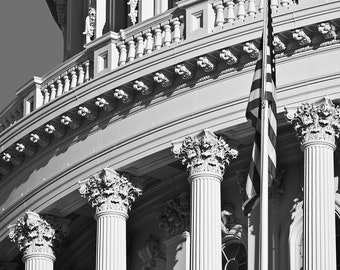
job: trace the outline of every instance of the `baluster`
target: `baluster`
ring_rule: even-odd
[[[123,43],[122,42],[119,46],[120,53],[119,62],[119,66],[124,65],[126,62],[127,54],[126,45]]]
[[[50,96],[50,100],[51,102],[54,98],[55,100],[56,94],[56,89],[54,84],[53,82],[49,85],[50,89],[50,94],[51,92]]]
[[[174,33],[173,36],[173,42],[176,44],[178,44],[180,40],[181,35],[180,30],[180,23],[179,18],[175,18],[175,20],[173,22]]]
[[[218,1],[220,2],[217,2],[214,6],[216,10],[216,26],[222,28],[224,24],[224,7],[222,3],[222,1]]]
[[[84,77],[85,73],[81,64],[79,67],[78,65],[78,81],[77,85],[79,85],[83,83],[84,83]]]
[[[63,93],[65,93],[69,91],[70,87],[70,82],[68,74],[66,73],[63,78],[64,80],[64,88]]]
[[[155,36],[154,37],[154,46],[155,50],[160,50],[162,46],[162,35],[161,31],[162,32],[160,28],[155,28],[157,29],[154,29]]]
[[[134,61],[136,53],[136,50],[135,41],[132,39],[128,41],[128,62],[130,62]]]
[[[277,12],[279,5],[279,0],[271,0],[271,4],[272,12]]]
[[[89,67],[90,63],[89,60],[84,63],[85,67],[85,73],[84,82],[85,82],[89,81],[90,77],[90,72]]]
[[[287,8],[288,8],[290,3],[290,0],[281,0],[281,6]]]
[[[229,23],[233,23],[235,20],[234,3],[233,1],[227,1],[227,22]]]
[[[71,73],[71,82],[70,89],[75,88],[77,85],[77,75],[75,70],[74,67],[70,73]]]
[[[63,92],[63,85],[61,80],[59,76],[56,82],[57,82],[57,97],[61,96]]]
[[[145,51],[146,49],[146,54],[151,54],[153,46],[153,40],[152,33],[148,31],[149,32],[145,33],[146,39],[146,46]]]
[[[136,37],[137,41],[137,48],[136,57],[138,58],[142,58],[142,57],[144,53],[144,43],[143,36],[138,36]]]
[[[260,14],[261,12],[262,14],[264,7],[264,0],[260,0],[258,9]]]
[[[169,47],[171,43],[171,26],[168,24],[166,24],[162,27],[164,27],[164,46]]]
[[[256,11],[255,0],[249,0],[248,15],[253,18],[255,18]]]
[[[43,104],[47,104],[49,101],[50,96],[49,91],[47,87],[48,86],[45,86],[42,91],[43,91],[44,101],[43,99]]]
[[[245,20],[244,19],[246,15],[245,8],[245,0],[239,0],[238,3],[238,11],[237,18],[241,20]]]

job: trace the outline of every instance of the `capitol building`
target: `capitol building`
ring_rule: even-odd
[[[337,147],[340,129],[340,0],[269,0],[273,15],[274,49],[276,62],[277,128],[277,171],[268,192],[268,268],[259,268],[260,216],[261,206],[258,199],[249,214],[245,215],[242,207],[246,199],[247,180],[255,132],[245,116],[256,63],[260,52],[265,0],[45,0],[64,38],[64,62],[44,74],[32,74],[32,79],[16,91],[16,97],[0,114],[0,270],[302,270],[340,270],[340,195],[339,191],[340,151]]]

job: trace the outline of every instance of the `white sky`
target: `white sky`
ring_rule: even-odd
[[[0,41],[0,112],[14,99],[16,90],[34,76],[42,76],[62,61],[63,55],[63,47],[62,34],[51,15],[45,0],[1,0],[2,13],[0,17],[1,32]]]

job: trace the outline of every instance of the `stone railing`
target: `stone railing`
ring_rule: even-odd
[[[230,0],[224,0],[222,1],[217,1],[213,4],[215,11],[216,16],[215,21],[215,26],[223,27],[224,23],[233,23],[237,20],[243,20],[247,17],[255,18],[257,13],[262,13],[265,0],[240,0],[236,1]],[[279,7],[289,8],[292,4],[296,2],[291,0],[271,0],[271,6],[274,12],[278,11]]]
[[[118,67],[142,57],[150,54],[155,51],[159,51],[162,47],[169,47],[173,44],[178,44],[185,39],[184,32],[185,17],[183,11],[177,15],[173,15],[175,8],[165,13],[146,21],[124,30],[120,30],[121,41],[116,44],[119,51]]]
[[[93,79],[123,67],[124,65],[131,64],[136,60],[150,56],[160,51],[169,49],[212,34],[219,31],[228,31],[232,28],[236,28],[243,24],[248,24],[261,21],[264,0],[227,0],[205,1],[182,0],[177,2],[177,6],[161,14],[116,33],[111,32],[85,45],[85,50],[71,58],[41,78],[36,77],[16,92],[18,97],[0,115],[0,133],[22,118],[34,111]],[[290,12],[289,8],[296,5],[296,0],[271,0],[271,6],[275,10],[274,17],[283,12]],[[317,0],[299,0],[299,6],[315,6]]]
[[[74,62],[72,60],[69,65],[63,66],[58,71],[54,72],[49,76],[45,79],[41,86],[42,97],[42,104],[46,104],[58,97],[66,93],[76,87],[88,81],[93,78],[93,67],[89,66],[91,65],[90,55],[85,53],[85,57]]]

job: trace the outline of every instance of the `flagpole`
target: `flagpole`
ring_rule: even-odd
[[[269,265],[268,256],[268,233],[268,202],[269,204],[268,195],[268,189],[269,185],[268,180],[269,177],[268,172],[268,100],[264,99],[266,90],[267,56],[268,32],[268,8],[270,8],[268,4],[268,0],[264,0],[263,13],[263,28],[262,51],[262,72],[261,76],[262,80],[261,95],[261,124],[261,163],[260,200],[260,225],[259,232],[260,238],[259,245],[260,243],[259,256],[259,270],[268,270],[268,263]]]

